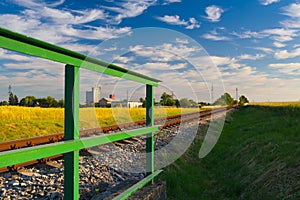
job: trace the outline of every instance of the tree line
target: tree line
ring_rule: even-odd
[[[248,103],[249,103],[249,100],[243,95],[239,97],[239,100],[235,100],[231,97],[229,93],[225,93],[212,104],[214,105],[225,105],[223,106],[227,105],[230,106],[235,105],[239,104],[237,105],[243,106]]]
[[[64,107],[65,105],[64,99],[58,100],[50,96],[43,98],[37,98],[34,96],[27,96],[23,98],[19,101],[17,96],[10,92],[8,101],[0,101],[0,106],[16,105],[30,107],[37,107],[35,106],[44,107]]]
[[[204,102],[198,102],[198,103],[191,99],[183,98],[179,100],[178,99],[174,99],[172,95],[165,92],[161,95],[160,101],[158,102],[156,102],[156,104],[164,106],[168,106],[185,107],[197,107],[201,106],[210,105],[210,103]],[[229,105],[227,106],[237,105],[237,104],[242,106],[248,103],[249,103],[249,101],[244,95],[240,96],[238,100],[234,100],[230,95],[229,93],[224,93],[221,97],[216,100],[212,105],[224,105],[222,106]],[[143,102],[143,107],[145,107],[145,100],[142,98],[140,98],[140,101]]]
[[[185,107],[197,107],[205,105],[211,105],[208,103],[204,102],[200,102],[198,103],[191,99],[184,98],[180,99],[174,99],[172,95],[165,92],[161,95],[160,101],[159,102],[155,102],[155,105],[168,106]],[[145,107],[146,105],[146,100],[142,98],[138,99],[143,103],[142,107]]]

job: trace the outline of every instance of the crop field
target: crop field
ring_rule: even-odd
[[[296,101],[292,102],[251,102],[250,106],[251,105],[266,106],[278,107],[279,106],[289,106],[300,107],[300,101]]]
[[[218,142],[212,151],[204,159],[199,159],[198,153],[207,130],[207,127],[202,127],[197,137],[193,146],[180,158],[176,162],[165,168],[163,173],[159,178],[167,182],[168,194],[168,199],[247,199],[251,200],[262,199],[300,199],[300,132],[300,102],[274,103],[269,102],[243,107],[227,116],[223,130]]]
[[[64,128],[64,108],[49,108],[9,106],[0,106],[0,141],[5,141],[31,137],[54,133],[63,132]],[[146,109],[144,108],[80,108],[80,128],[86,129],[87,128],[92,128],[133,121],[145,119],[145,115]],[[197,108],[179,108],[155,107],[155,117],[161,117],[184,113],[195,112],[200,110]]]

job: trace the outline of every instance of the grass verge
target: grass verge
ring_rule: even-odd
[[[168,199],[256,199],[300,199],[300,107],[295,105],[291,106],[250,106],[231,113],[229,117],[227,117],[223,131],[217,144],[213,150],[205,158],[200,160],[198,156],[199,151],[205,130],[201,130],[193,146],[179,159],[174,163],[164,169],[164,173],[159,178],[167,182],[168,195]]]

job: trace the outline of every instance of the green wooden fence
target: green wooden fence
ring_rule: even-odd
[[[140,135],[147,134],[146,145],[146,166],[147,176],[142,180],[119,195],[114,199],[125,199],[137,190],[153,180],[162,170],[154,171],[154,137],[153,132],[157,131],[158,127],[154,125],[154,87],[158,85],[159,80],[125,69],[115,65],[57,46],[17,33],[11,31],[0,27],[0,47],[6,49],[66,64],[65,69],[65,120],[64,141],[55,143],[4,152],[0,152],[0,168],[13,165],[20,163],[60,154],[64,154],[64,199],[79,199],[79,150],[120,140]],[[90,70],[145,84],[146,86],[146,127],[138,129],[106,135],[83,138],[79,138],[79,103],[80,93],[79,89],[80,79],[80,68],[84,68]]]

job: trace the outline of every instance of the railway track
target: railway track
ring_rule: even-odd
[[[23,139],[5,142],[0,142],[0,152],[29,147],[46,144],[62,141],[64,140],[64,133],[58,133],[54,134]],[[224,108],[219,108],[217,109],[204,111],[191,113],[174,115],[155,119],[155,123],[161,129],[172,126],[199,118],[204,118],[209,116],[213,113],[213,114],[217,114],[224,111]],[[112,132],[117,132],[125,129],[129,129],[137,127],[146,126],[146,120],[140,120],[138,121],[130,122],[121,124],[106,126],[100,128],[88,129],[80,131],[80,137],[86,137],[99,134],[104,133],[108,134]],[[16,165],[10,166],[4,168],[0,168],[0,172],[16,171],[24,166],[28,166],[40,163],[44,163],[54,159],[60,158],[64,155],[57,155],[51,157],[30,161],[25,163],[21,163]],[[140,141],[133,138],[131,142],[125,141],[123,143],[132,143],[135,139],[135,142]],[[227,107],[226,110],[232,109],[234,107]],[[119,141],[115,143],[119,144]]]

